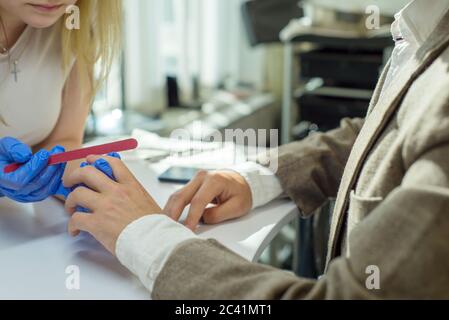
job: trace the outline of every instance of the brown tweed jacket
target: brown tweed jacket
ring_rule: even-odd
[[[277,174],[287,195],[293,199],[304,215],[310,214],[330,197],[338,196],[331,226],[326,274],[318,280],[303,279],[267,266],[250,263],[226,249],[214,240],[195,240],[182,243],[171,255],[155,283],[153,298],[196,299],[343,299],[402,298],[449,298],[449,31],[449,12],[414,58],[407,63],[402,74],[388,88],[383,88],[386,70],[381,77],[365,120],[358,119],[344,120],[340,128],[325,134],[317,134],[304,141],[284,146],[279,149],[279,170]],[[379,280],[379,286],[369,286],[372,280],[373,269]]]

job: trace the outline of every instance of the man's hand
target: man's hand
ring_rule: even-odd
[[[175,193],[171,196],[166,205],[163,212],[174,220],[179,220],[180,216],[187,205],[191,205],[185,224],[188,228],[194,230],[201,219],[207,224],[216,224],[225,221],[241,217],[248,213],[252,207],[252,194],[249,186],[246,181],[240,174],[230,171],[220,171],[212,172],[200,171],[186,186]],[[209,208],[210,204],[216,205]]]
[[[68,227],[70,235],[77,236],[81,230],[91,234],[114,255],[117,239],[126,226],[144,216],[163,212],[162,210],[120,159],[109,157],[92,156],[87,158],[87,162],[91,164],[100,161],[107,161],[111,167],[116,181],[114,181],[93,166],[85,166],[74,171],[65,181],[66,188],[83,184],[87,187],[78,187],[67,198],[65,206],[68,213],[72,215]],[[77,207],[89,208],[93,212],[88,214],[75,211]]]

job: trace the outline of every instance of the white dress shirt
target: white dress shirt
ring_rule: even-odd
[[[116,254],[121,263],[138,276],[145,286],[151,293],[156,279],[173,250],[181,243],[187,240],[197,238],[195,234],[180,224],[163,215],[151,215],[142,218],[132,223],[122,232],[117,241]],[[430,35],[444,14],[449,8],[449,0],[415,0],[409,4],[395,16],[395,21],[392,26],[392,35],[395,41],[395,46],[391,60],[391,64],[384,87],[388,87],[400,72],[405,62],[412,58],[418,49]],[[254,163],[246,163],[229,169],[239,172],[247,181],[251,189],[253,200],[253,208],[261,206],[279,197],[283,192],[280,184],[275,175],[266,168]]]

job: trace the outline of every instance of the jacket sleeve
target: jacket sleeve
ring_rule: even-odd
[[[364,119],[344,119],[339,128],[325,133],[317,133],[302,141],[291,143],[276,149],[267,156],[262,155],[257,159],[261,165],[273,167],[273,162],[277,161],[276,174],[286,195],[294,201],[304,216],[309,215],[324,204],[328,199],[336,196],[338,189],[349,154],[363,125]]]
[[[154,299],[339,299],[374,299],[378,298],[407,299],[449,299],[449,247],[447,241],[447,230],[449,230],[449,191],[441,188],[399,188],[358,227],[351,235],[353,246],[350,257],[341,257],[332,261],[327,274],[317,281],[296,277],[292,274],[263,265],[251,263],[229,251],[214,240],[190,240],[179,245],[171,255],[156,280],[153,295]],[[370,276],[378,277],[379,287],[375,286],[377,279]]]
[[[226,249],[214,240],[189,240],[179,245],[173,252],[156,280],[153,297],[167,299],[369,299],[383,298],[432,299],[449,299],[449,248],[448,241],[449,219],[449,121],[441,114],[441,122],[431,122],[435,130],[428,130],[429,122],[423,121],[419,123],[427,128],[413,128],[406,137],[403,149],[405,175],[401,184],[388,195],[350,234],[350,256],[338,258],[332,261],[325,276],[317,280],[298,278],[291,274],[267,266],[250,263]],[[325,135],[318,139],[330,141]],[[338,142],[333,137],[331,145]]]

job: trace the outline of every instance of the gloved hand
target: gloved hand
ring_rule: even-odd
[[[61,183],[61,179],[65,169],[65,164],[50,166],[47,165],[51,155],[64,152],[64,148],[59,146],[53,148],[51,152],[45,150],[41,150],[33,155],[30,147],[13,138],[8,137],[0,139],[0,192],[4,195],[16,201],[25,203],[42,201],[55,194]],[[12,173],[5,174],[4,171],[5,166],[12,163],[21,163],[24,165]]]
[[[81,163],[80,167],[82,168],[83,167],[92,165],[93,166],[98,170],[102,172],[106,175],[111,179],[115,181],[115,179],[112,168],[111,167],[107,161],[103,159],[99,159],[92,164],[90,164],[86,162]],[[78,187],[86,187],[83,185],[73,186],[70,190],[66,188],[65,189],[64,196],[67,198],[69,194],[73,191]],[[89,212],[92,212],[88,209],[80,207],[77,207],[77,212],[91,213]],[[122,159],[118,153],[112,153],[108,154],[109,157],[113,157],[118,159]]]

